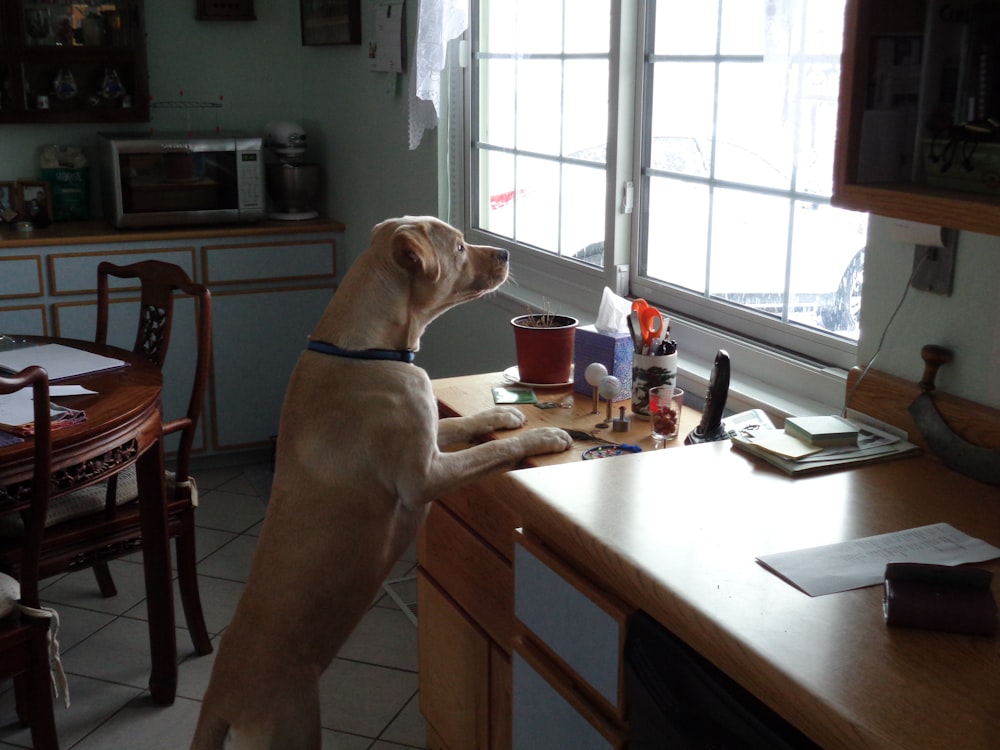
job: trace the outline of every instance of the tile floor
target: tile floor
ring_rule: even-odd
[[[119,595],[102,600],[90,570],[44,581],[43,603],[58,609],[62,622],[59,637],[71,694],[71,708],[57,700],[56,717],[61,749],[88,750],[123,748],[142,750],[186,750],[196,722],[201,699],[210,674],[214,655],[198,657],[193,651],[176,595],[179,677],[176,702],[169,708],[152,703],[147,688],[149,663],[141,556],[136,555],[111,563]],[[401,748],[425,748],[425,723],[419,712],[416,627],[390,596],[381,595],[321,681],[323,750],[397,750]],[[269,491],[271,474],[267,465],[196,472],[202,498],[197,517],[201,592],[208,628],[216,640],[228,622],[242,590]],[[0,748],[30,747],[30,735],[16,720],[10,681],[0,686]],[[415,554],[411,549],[398,564],[392,578],[404,578],[415,569]],[[403,603],[415,603],[415,585],[408,582],[392,585]]]

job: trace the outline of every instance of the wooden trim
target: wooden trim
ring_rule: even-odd
[[[218,245],[205,245],[202,249],[202,276],[206,284],[210,284],[214,287],[234,285],[259,284],[292,281],[333,279],[337,278],[336,247],[336,240],[332,238],[320,238],[297,241],[265,242],[253,243]],[[257,249],[274,248],[300,248],[314,245],[319,246],[329,244],[330,256],[330,273],[312,274],[302,274],[290,276],[271,276],[251,277],[228,280],[213,278],[210,272],[210,253],[216,251]]]
[[[93,251],[50,253],[46,258],[48,269],[51,296],[84,295],[96,295],[97,266],[99,262],[107,260],[122,266],[160,255],[173,255],[177,253],[188,253],[189,261],[186,265],[175,258],[170,258],[168,262],[176,263],[186,270],[196,282],[196,248],[191,246],[140,248],[130,246],[119,249],[104,249],[100,251]],[[57,261],[69,258],[94,258],[94,266],[92,278],[94,282],[94,287],[60,290],[58,282]],[[112,287],[112,293],[139,290],[141,286],[138,283]],[[134,260],[124,262],[120,259],[126,256],[133,256]]]
[[[855,367],[849,372],[846,391],[848,395],[847,406],[907,431],[910,441],[927,450],[928,446],[908,411],[908,407],[921,393],[917,380],[910,381],[876,370],[871,370],[861,379],[861,368]],[[933,396],[936,408],[955,431],[969,441],[988,448],[1000,450],[1000,410],[981,405],[946,393],[935,392]]]

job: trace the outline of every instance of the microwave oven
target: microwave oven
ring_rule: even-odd
[[[265,217],[265,173],[261,137],[236,133],[200,134],[144,133],[98,133],[98,147],[104,212],[109,222],[119,228],[194,225],[259,221]]]

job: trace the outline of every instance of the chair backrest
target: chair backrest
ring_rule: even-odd
[[[139,280],[141,289],[139,321],[133,351],[162,369],[169,348],[175,293],[179,292],[194,299],[196,304],[197,348],[194,378],[185,416],[164,421],[163,434],[180,432],[181,436],[178,448],[176,473],[179,481],[188,477],[190,455],[202,409],[208,379],[212,342],[212,319],[211,296],[207,287],[192,281],[180,266],[158,260],[145,260],[122,267],[105,261],[98,265],[98,311],[96,341],[101,344],[107,344],[110,298],[109,277]]]
[[[22,604],[39,609],[39,559],[47,512],[51,483],[51,424],[48,374],[40,366],[31,366],[10,377],[0,376],[0,394],[9,394],[29,387],[33,390],[34,426],[33,442],[34,456],[30,497],[25,499],[31,503],[25,514],[25,534],[23,540],[19,577]]]

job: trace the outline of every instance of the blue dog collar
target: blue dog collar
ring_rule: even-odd
[[[309,341],[307,349],[332,356],[357,359],[397,361],[407,363],[413,363],[415,358],[415,352],[408,350],[387,350],[383,349],[347,350],[330,343],[322,341]]]

